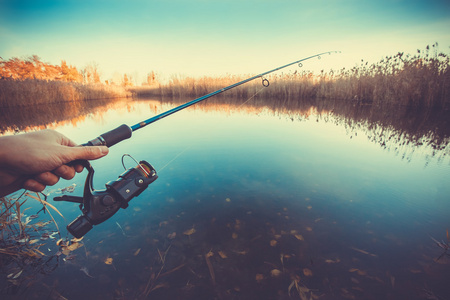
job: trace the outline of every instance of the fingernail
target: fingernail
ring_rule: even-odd
[[[101,154],[104,155],[108,154],[109,152],[109,151],[108,147],[104,146],[100,146]]]

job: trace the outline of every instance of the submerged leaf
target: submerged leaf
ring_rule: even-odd
[[[334,263],[339,263],[340,261],[340,260],[338,257],[336,260],[326,259],[325,262],[327,263],[331,263],[329,264]]]
[[[84,236],[80,238],[75,238],[74,236],[71,240],[71,242],[78,242],[82,240],[83,240]]]
[[[16,279],[22,274],[23,270],[20,270],[20,271],[16,273],[12,273],[8,275],[7,276],[8,279]]]
[[[83,246],[83,244],[81,243],[73,243],[70,245],[66,247],[71,251],[73,251]]]
[[[219,256],[223,259],[227,258],[227,255],[222,251],[218,251]]]
[[[312,276],[313,275],[311,270],[307,268],[304,268],[303,270],[303,274],[306,276]]]
[[[353,277],[351,277],[351,281],[356,284],[359,284],[359,280]]]
[[[363,254],[369,255],[374,257],[378,256],[376,255],[361,249],[354,247],[349,247],[352,249]]]
[[[270,273],[272,277],[278,277],[280,276],[282,272],[281,271],[277,269],[272,269]]]
[[[187,230],[183,232],[183,234],[189,236],[195,233],[196,231],[194,227],[192,228]]]
[[[263,274],[256,274],[255,278],[258,283],[260,283],[264,278]]]
[[[245,250],[240,251],[234,250],[232,250],[233,252],[241,255],[245,255],[249,252]]]
[[[357,273],[359,275],[363,276],[367,274],[367,272],[362,270],[358,270]]]
[[[43,227],[51,223],[51,221],[45,221],[47,222],[40,221],[34,224],[32,224],[32,226],[41,227]]]
[[[298,234],[295,235],[295,236],[298,240],[303,241],[304,241],[304,239],[302,235]]]
[[[109,257],[107,257],[104,262],[104,263],[108,265],[112,265],[113,261],[113,258]]]
[[[13,276],[12,279],[18,279],[16,278],[20,277],[21,273],[22,275],[23,270],[20,271]]]

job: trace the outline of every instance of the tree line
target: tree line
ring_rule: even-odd
[[[97,63],[90,63],[83,68],[79,70],[74,66],[70,65],[64,60],[62,60],[60,65],[55,65],[48,63],[42,61],[40,57],[36,55],[34,55],[24,58],[19,58],[15,57],[5,60],[0,56],[0,80],[23,80],[32,79],[50,81],[58,81],[73,82],[87,84],[97,84],[101,83],[101,75]],[[121,78],[120,82],[114,82],[110,80],[103,82],[109,85],[110,84],[121,85],[125,87],[133,85],[132,80],[130,75],[124,74]]]

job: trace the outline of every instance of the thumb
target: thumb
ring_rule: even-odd
[[[80,147],[67,147],[66,150],[66,154],[65,156],[68,161],[66,163],[77,159],[92,160],[100,158],[108,154],[109,153],[109,149],[105,146],[84,146]]]

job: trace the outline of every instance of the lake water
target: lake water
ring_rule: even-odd
[[[160,176],[142,194],[104,223],[94,227],[82,240],[83,247],[49,260],[47,274],[33,273],[20,288],[12,288],[3,275],[2,297],[28,299],[157,299],[450,299],[450,257],[445,255],[438,259],[444,251],[431,238],[447,243],[447,230],[450,226],[450,178],[449,113],[360,106],[354,103],[284,101],[255,99],[242,106],[237,99],[215,98],[170,116],[134,133],[132,138],[112,147],[108,156],[91,162],[95,170],[94,187],[102,190],[106,182],[117,178],[124,170],[121,160],[123,154],[129,154],[137,160],[146,160],[154,166]],[[73,105],[35,108],[30,112],[23,111],[20,116],[5,112],[1,128],[4,133],[47,127],[55,129],[81,144],[122,124],[131,125],[174,107],[184,101],[123,100],[89,106]],[[77,204],[51,201],[62,193],[60,189],[75,184],[75,190],[68,195],[81,195],[86,171],[71,181],[62,181],[46,190],[50,202],[64,215],[65,219],[53,214],[64,237],[69,237],[64,227],[81,213]],[[40,248],[49,258],[57,252],[56,240],[48,239]],[[29,200],[30,215],[39,211],[39,205]],[[130,158],[124,158],[127,169],[136,165]],[[42,220],[50,218],[40,213]]]

